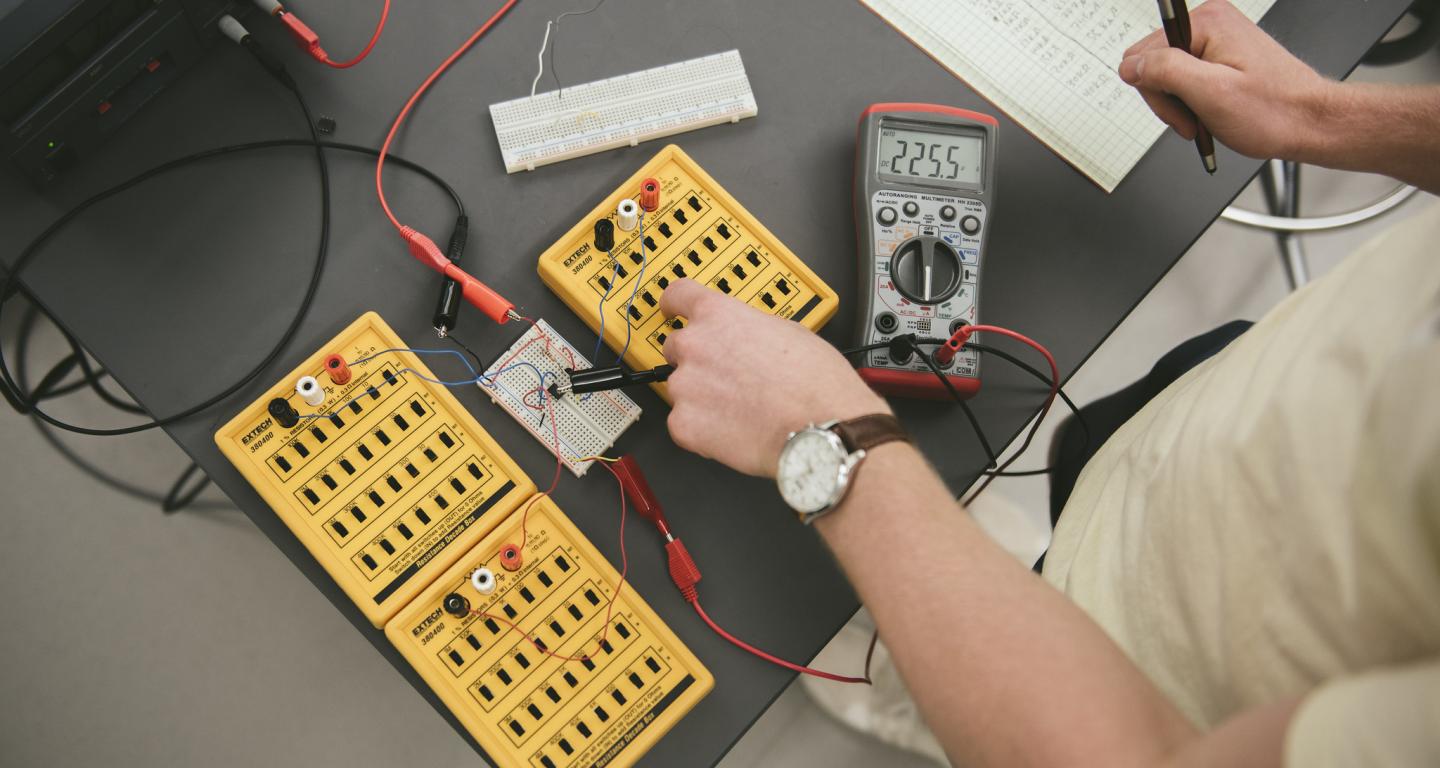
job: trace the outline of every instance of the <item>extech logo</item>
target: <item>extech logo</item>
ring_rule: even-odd
[[[419,636],[432,624],[439,619],[443,610],[438,608],[412,629],[412,635]]]
[[[242,438],[242,445],[247,445],[253,440],[258,437],[270,428],[272,424],[272,419],[268,417]]]
[[[577,259],[586,254],[590,249],[590,243],[585,243],[568,257],[566,259],[564,263],[564,267],[570,267],[575,263]]]

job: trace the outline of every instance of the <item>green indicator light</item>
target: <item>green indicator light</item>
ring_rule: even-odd
[[[52,149],[56,147],[56,142],[52,141],[49,141],[47,145],[48,148]]]

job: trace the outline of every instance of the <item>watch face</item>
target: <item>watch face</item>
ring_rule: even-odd
[[[842,490],[840,477],[847,458],[847,453],[835,435],[827,430],[807,429],[796,433],[786,444],[781,454],[777,470],[777,481],[782,497],[795,510],[802,513],[818,512],[828,507]]]

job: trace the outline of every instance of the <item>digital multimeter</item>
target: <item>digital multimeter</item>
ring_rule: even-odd
[[[883,103],[872,105],[862,114],[858,133],[854,191],[859,267],[859,339],[862,344],[879,343],[910,332],[921,338],[947,338],[963,324],[976,324],[980,270],[994,204],[997,120],[989,116],[952,107],[917,103]],[[858,372],[874,389],[885,394],[926,398],[948,398],[947,389],[920,357],[909,350],[893,347],[867,353]],[[963,349],[943,370],[948,379],[964,397],[977,393],[980,385],[978,353]]]

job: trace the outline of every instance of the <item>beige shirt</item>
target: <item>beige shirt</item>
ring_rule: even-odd
[[[1307,693],[1286,737],[1288,765],[1440,765],[1440,207],[1399,225],[1316,282],[1290,296],[1224,351],[1173,383],[1111,437],[1085,468],[1065,508],[1045,564],[1045,578],[1087,611],[1191,720],[1206,729],[1249,707]]]

